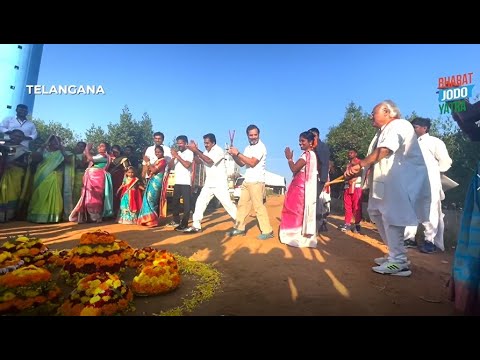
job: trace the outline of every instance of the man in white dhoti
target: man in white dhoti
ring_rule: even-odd
[[[430,211],[429,221],[423,223],[425,241],[420,251],[424,253],[433,253],[438,248],[444,252],[444,225],[442,207],[441,202],[445,197],[441,182],[441,174],[449,170],[452,164],[452,162],[445,144],[442,140],[429,134],[431,123],[431,119],[418,117],[411,121],[426,163],[429,176],[432,197]],[[416,227],[408,227],[407,231],[411,231],[410,235],[416,232]]]
[[[349,178],[358,175],[364,167],[365,188],[369,188],[368,212],[371,219],[376,225],[383,241],[388,245],[388,256],[374,259],[377,265],[371,269],[377,273],[401,276],[410,276],[411,272],[404,243],[404,234],[406,226],[417,224],[428,220],[431,200],[431,193],[426,165],[412,126],[409,122],[401,118],[400,111],[393,101],[385,100],[374,107],[372,114],[372,124],[378,130],[370,145],[367,157],[351,167],[344,175]]]

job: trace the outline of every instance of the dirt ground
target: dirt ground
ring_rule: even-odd
[[[452,303],[448,300],[446,283],[452,266],[453,250],[448,248],[445,253],[423,254],[415,249],[409,249],[409,257],[412,263],[412,275],[406,278],[377,274],[372,271],[373,259],[382,255],[387,251],[372,223],[363,223],[364,235],[341,232],[335,228],[342,223],[342,217],[332,215],[329,219],[328,232],[318,238],[317,249],[299,249],[280,244],[278,237],[264,241],[256,240],[259,231],[255,217],[249,217],[246,236],[227,238],[225,234],[234,224],[222,207],[206,214],[203,224],[203,232],[196,234],[183,234],[166,227],[150,229],[134,225],[124,225],[108,222],[101,224],[79,224],[71,223],[49,224],[34,224],[26,222],[14,222],[0,225],[0,238],[28,232],[40,238],[52,249],[64,249],[76,246],[81,233],[101,228],[128,242],[134,247],[150,246],[175,252],[187,257],[214,265],[222,274],[222,285],[212,298],[187,315],[200,316],[214,315],[237,316],[291,316],[368,315],[372,316],[387,315],[455,315]],[[181,297],[187,294],[196,285],[192,279],[187,279],[178,290],[164,297],[144,298],[136,303],[137,309],[133,315],[148,315],[180,304]],[[284,196],[269,196],[267,202],[271,225],[278,230]]]

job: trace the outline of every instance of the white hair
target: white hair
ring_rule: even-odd
[[[397,105],[391,100],[384,100],[378,105],[383,106],[385,106],[389,111],[391,117],[396,119],[401,118],[401,114],[399,109]]]

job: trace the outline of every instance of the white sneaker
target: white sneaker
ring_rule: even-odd
[[[384,262],[381,266],[372,267],[372,270],[378,273],[383,274],[398,276],[407,277],[411,275],[412,273],[410,269],[409,270],[408,265],[405,261],[405,263],[398,263],[392,262],[386,261],[388,262]]]
[[[374,263],[380,266],[381,265],[388,261],[388,255],[386,255],[383,257],[375,258],[374,261]],[[406,262],[407,266],[411,265],[411,263],[408,259]]]

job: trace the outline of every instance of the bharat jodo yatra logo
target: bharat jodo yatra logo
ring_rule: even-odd
[[[49,86],[43,85],[26,85],[27,91],[29,95],[105,95],[105,91],[102,85],[53,85]]]
[[[466,103],[471,96],[472,98],[472,93],[474,85],[472,82],[473,73],[464,73],[466,74],[455,75],[444,77],[440,77],[438,80],[438,96],[440,112],[441,114],[462,112],[467,110]]]

